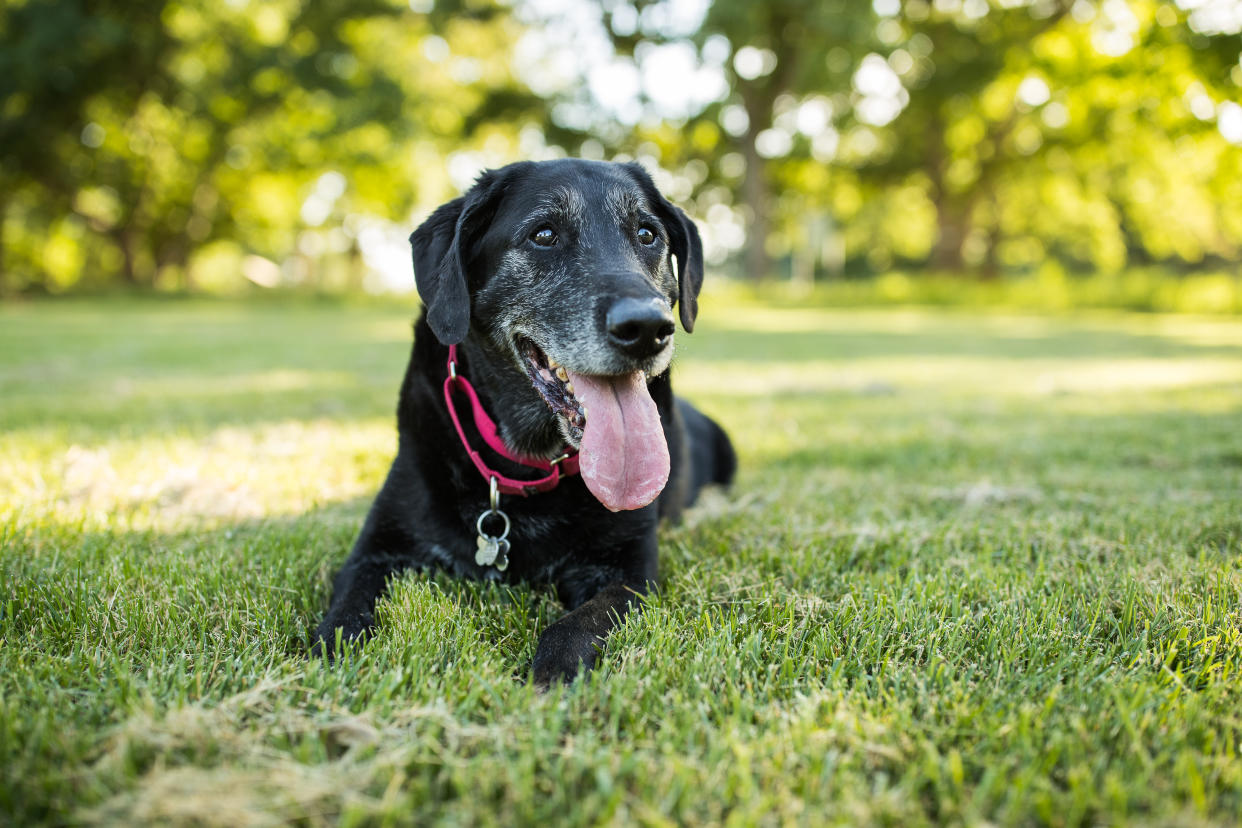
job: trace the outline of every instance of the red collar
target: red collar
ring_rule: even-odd
[[[443,388],[446,405],[460,439],[474,465],[486,480],[496,479],[500,493],[525,496],[550,491],[558,485],[562,476],[571,476],[579,472],[578,451],[567,447],[562,456],[550,462],[522,456],[509,451],[499,437],[496,425],[483,408],[473,387],[465,377],[458,375],[456,368],[457,356],[456,345],[450,345],[447,364],[448,372]],[[451,395],[454,390],[462,391],[470,400],[475,427],[491,449],[507,459],[525,466],[549,473],[545,477],[529,481],[508,478],[489,468],[484,462],[479,453],[470,447]]]

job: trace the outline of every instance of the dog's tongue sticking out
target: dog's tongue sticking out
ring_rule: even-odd
[[[670,471],[670,459],[657,408],[647,389],[643,372],[637,372],[616,377],[588,376],[570,372],[575,395],[587,408],[586,422],[580,448],[579,466],[582,477],[588,488],[604,506],[613,511],[637,509],[652,502],[666,485]]]

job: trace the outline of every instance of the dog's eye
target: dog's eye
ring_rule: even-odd
[[[557,240],[557,234],[549,227],[541,227],[534,232],[530,238],[537,245],[543,247],[550,247],[556,244]]]
[[[638,228],[637,235],[638,241],[645,246],[653,245],[656,239],[656,235],[652,229],[646,226]]]

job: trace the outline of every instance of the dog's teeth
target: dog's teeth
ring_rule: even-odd
[[[568,375],[566,371],[563,367],[557,366],[554,365],[556,377],[563,382],[568,381]]]
[[[569,381],[565,381],[564,385],[566,392],[570,395],[574,395],[575,391],[573,384]]]
[[[548,357],[547,361],[550,368],[554,369],[558,368],[559,364],[554,358]]]

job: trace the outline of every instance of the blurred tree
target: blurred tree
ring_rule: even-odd
[[[800,98],[847,85],[852,70],[873,38],[875,16],[868,5],[844,0],[774,0],[762,4],[740,0],[713,0],[693,41],[701,50],[714,38],[728,44],[729,58],[723,66],[730,92],[728,100],[705,109],[690,121],[691,131],[701,123],[723,126],[728,143],[712,145],[717,170],[722,152],[739,152],[744,162],[740,195],[747,214],[746,273],[751,279],[764,279],[774,271],[769,242],[774,215],[781,207],[772,190],[772,165],[789,154],[789,131],[774,129],[779,103],[787,110]],[[642,42],[663,42],[658,30],[644,29],[618,34],[613,22],[618,6],[604,6],[604,20],[620,53],[632,55]],[[631,6],[640,18],[644,10],[665,0],[636,0]]]
[[[1057,26],[1069,12],[1070,0],[1021,6],[988,8],[985,3],[931,4],[920,2],[893,4],[896,14],[881,19],[878,28],[881,39],[892,46],[888,59],[861,67],[898,78],[908,91],[901,99],[901,109],[855,107],[859,120],[884,130],[882,147],[858,165],[865,179],[883,189],[910,184],[912,175],[917,175],[935,207],[936,237],[929,261],[934,268],[958,273],[966,267],[962,254],[972,229],[972,219],[983,204],[995,204],[997,179],[1015,156],[1011,144],[1019,113],[1010,100],[997,106],[984,92],[992,88],[1014,60],[1011,56],[1025,49],[1041,33]],[[995,259],[988,255],[986,269],[994,273]]]
[[[138,6],[101,0],[49,0],[6,8],[0,22],[0,226],[11,232],[0,282],[11,290],[34,285],[53,289],[117,275],[134,286],[189,284],[191,254],[221,240],[282,261],[330,214],[362,209],[402,220],[420,197],[449,195],[439,158],[489,122],[537,118],[542,104],[514,81],[506,55],[516,33],[504,9],[486,2],[443,2],[425,15],[390,0],[261,3],[176,0]],[[353,246],[348,234],[329,235],[330,244]],[[438,171],[423,174],[430,156]]]
[[[1196,89],[1229,87],[1228,49],[1214,39],[1192,33],[1176,3],[1103,4],[1098,10],[1082,0],[1025,4],[923,3],[916,0],[897,7],[878,24],[882,39],[893,45],[886,62],[909,91],[909,101],[890,123],[880,122],[878,150],[856,164],[865,181],[884,193],[900,187],[925,193],[935,207],[936,233],[929,264],[952,273],[974,268],[993,278],[1001,269],[1004,248],[1052,252],[1065,261],[1097,269],[1116,270],[1134,255],[1150,255],[1170,229],[1180,225],[1199,241],[1183,238],[1184,261],[1198,261],[1203,247],[1227,250],[1215,228],[1191,226],[1210,209],[1203,203],[1190,212],[1152,222],[1143,216],[1175,194],[1167,189],[1154,199],[1154,179],[1179,189],[1184,207],[1192,190],[1206,197],[1214,174],[1207,169],[1226,162],[1227,147],[1211,118],[1193,118],[1182,99]],[[1194,153],[1175,151],[1176,135],[1199,135]],[[1180,181],[1159,171],[1171,163],[1183,169]],[[1144,198],[1132,198],[1134,181],[1141,181]],[[1233,37],[1232,56],[1236,66],[1238,43]],[[1027,253],[1025,265],[1041,257]]]
[[[1059,178],[1071,169],[1111,214],[1108,225],[1117,254],[1112,270],[1134,261],[1193,265],[1213,257],[1235,261],[1242,250],[1242,187],[1238,174],[1242,166],[1242,135],[1230,145],[1217,125],[1223,103],[1238,100],[1242,77],[1239,62],[1242,40],[1237,34],[1196,32],[1181,5],[1170,2],[1131,3],[1122,17],[1120,7],[1101,5],[1098,14],[1079,28],[1037,44],[1035,71],[1047,73],[1052,89],[1048,104],[1032,108],[1030,115],[1043,129],[1042,153]],[[1060,110],[1048,125],[1048,106],[1059,103],[1068,116],[1062,124]],[[1082,262],[1082,255],[1062,257]]]
[[[11,208],[22,203],[25,220],[44,226],[78,210],[77,191],[91,164],[82,154],[82,145],[101,145],[106,135],[97,124],[87,130],[86,106],[94,97],[106,95],[118,109],[132,110],[147,88],[157,81],[159,66],[174,45],[155,18],[133,14],[129,3],[105,2],[50,2],[0,6],[0,252],[9,250],[10,240],[5,234]],[[93,229],[108,234],[122,251],[130,248],[124,229],[97,216],[85,216],[86,221],[99,222]],[[0,259],[0,285],[11,285],[10,264]]]
[[[733,47],[733,59],[726,64],[726,76],[744,114],[733,131],[745,162],[742,197],[750,212],[745,270],[752,279],[764,278],[773,272],[768,247],[772,213],[775,209],[768,160],[786,155],[787,133],[773,131],[777,104],[782,96],[798,97],[837,87],[849,77],[847,73],[873,35],[874,15],[866,5],[838,0],[776,0],[759,4],[741,0],[714,0],[699,34],[700,44],[713,35],[722,35]]]
[[[1216,128],[1217,114],[1236,102],[1242,85],[1237,14],[1199,3],[1146,0],[875,0],[872,4],[750,3],[714,0],[693,39],[704,55],[723,38],[730,58],[723,64],[730,94],[669,131],[641,125],[629,147],[653,140],[666,164],[705,160],[710,174],[694,186],[710,205],[722,186],[733,193],[733,205],[748,215],[745,270],[754,278],[772,272],[772,251],[791,254],[794,272],[807,279],[816,258],[828,263],[843,256],[874,271],[898,261],[953,272],[975,271],[993,277],[1006,268],[1031,268],[1051,256],[1070,266],[1114,271],[1129,261],[1199,262],[1207,256],[1235,258],[1241,242],[1242,207],[1236,175],[1242,151]],[[660,29],[630,22],[667,3],[603,0],[604,17],[619,51],[641,62],[652,54],[643,45],[667,42]],[[844,238],[845,252],[827,245]]]
[[[515,20],[541,4],[501,0],[229,0],[160,0],[142,7],[110,0],[41,0],[0,5],[0,291],[83,287],[115,280],[142,287],[184,287],[215,272],[237,273],[244,254],[256,254],[269,279],[318,283],[351,281],[378,232],[395,238],[415,207],[440,202],[481,165],[575,148],[592,157],[623,153],[663,165],[661,184],[703,217],[705,234],[730,251],[745,247],[742,270],[755,279],[772,274],[778,256],[804,281],[820,266],[876,271],[898,264],[991,275],[1040,267],[1047,261],[1106,271],[1137,261],[1183,265],[1235,259],[1242,253],[1242,21],[1231,4],[1165,0],[829,0],[713,1],[697,22],[670,24],[685,7],[668,0],[577,0],[558,11],[600,13],[616,50],[644,71],[607,72],[534,95],[515,57],[530,31]],[[654,105],[622,116],[590,99],[602,76],[651,90],[662,81],[654,68],[697,58],[721,87],[671,116]]]

